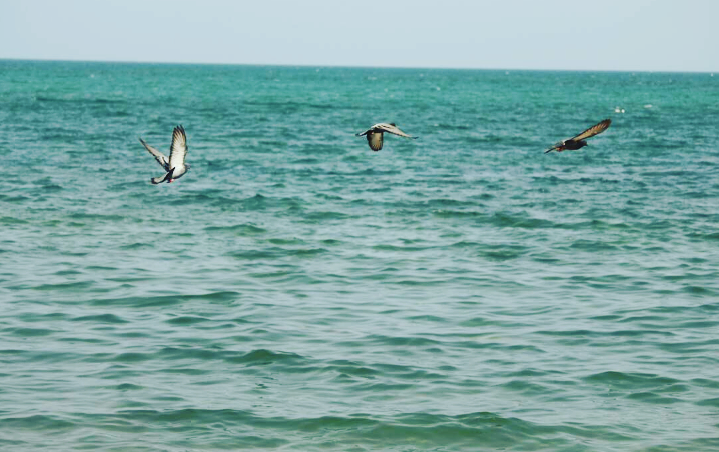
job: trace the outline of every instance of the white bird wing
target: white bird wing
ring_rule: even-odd
[[[163,155],[163,154],[153,147],[149,145],[140,137],[139,140],[147,150],[151,154],[155,157],[156,161],[167,171],[169,170],[168,166],[168,161],[167,157]]]
[[[605,119],[599,123],[589,128],[577,135],[570,139],[574,141],[578,141],[586,139],[594,136],[604,131],[609,127],[611,123],[611,119]]]
[[[398,128],[393,124],[382,123],[374,126],[373,129],[375,130],[379,130],[400,136],[414,139],[418,138],[407,134]]]
[[[168,170],[174,168],[184,166],[185,156],[187,152],[186,137],[184,128],[181,125],[174,128],[173,133],[168,165]]]

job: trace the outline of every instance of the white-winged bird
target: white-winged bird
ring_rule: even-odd
[[[152,184],[158,184],[166,181],[170,183],[184,175],[190,169],[190,165],[185,163],[185,157],[188,149],[185,131],[182,125],[174,128],[173,132],[169,158],[168,158],[153,147],[149,145],[140,137],[139,140],[147,150],[151,153],[167,173],[161,177],[151,178]]]
[[[370,147],[374,151],[378,151],[382,149],[383,145],[383,135],[385,132],[412,139],[416,139],[418,137],[410,136],[402,131],[393,123],[379,123],[372,126],[371,128],[364,132],[356,134],[356,136],[366,136]]]
[[[606,119],[587,129],[574,137],[568,139],[557,143],[546,151],[545,154],[554,151],[561,152],[567,150],[577,150],[587,145],[586,139],[594,136],[606,130],[611,125],[611,119]]]

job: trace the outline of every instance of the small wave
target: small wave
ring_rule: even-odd
[[[637,400],[642,402],[647,403],[659,405],[670,405],[676,403],[682,403],[685,401],[678,398],[657,394],[648,390],[647,392],[634,392],[628,395],[627,399],[633,400]]]
[[[200,301],[227,302],[236,300],[239,295],[239,292],[229,291],[223,291],[204,294],[190,295],[172,295],[150,296],[138,296],[119,298],[110,298],[106,299],[96,298],[90,303],[95,306],[121,306],[144,307],[156,307],[169,306],[185,302],[196,301]]]
[[[227,232],[242,236],[249,235],[260,235],[265,233],[268,231],[266,229],[256,226],[252,224],[236,224],[238,225],[226,226],[208,226],[204,228],[205,231],[210,232]]]
[[[584,377],[584,380],[590,383],[600,384],[612,387],[635,390],[638,389],[649,389],[658,388],[681,383],[681,381],[672,378],[659,376],[654,374],[634,373],[627,373],[616,371],[607,371]]]
[[[275,259],[281,256],[282,248],[273,247],[273,248],[258,250],[244,250],[242,251],[229,253],[229,255],[237,259],[250,260]]]
[[[719,408],[719,397],[715,398],[711,398],[702,400],[695,402],[697,406],[707,406]]]
[[[407,347],[408,346],[422,347],[429,346],[434,346],[442,344],[441,342],[433,339],[418,337],[382,336],[384,335],[370,335],[367,339],[373,342],[386,345]]]
[[[476,207],[477,203],[473,201],[467,201],[457,200],[449,198],[439,198],[435,199],[430,199],[425,203],[430,207],[442,208],[451,207]]]
[[[209,321],[209,319],[203,317],[193,316],[182,316],[178,317],[175,317],[164,321],[172,325],[193,325]]]
[[[112,221],[119,221],[126,220],[124,216],[113,214],[103,214],[87,213],[75,212],[67,215],[68,218],[79,220],[89,220]]]
[[[282,363],[293,363],[304,360],[301,356],[293,353],[276,352],[265,349],[258,349],[239,356],[226,358],[226,361],[234,363],[252,365],[264,365]]]
[[[19,195],[4,195],[0,194],[0,199],[4,201],[4,202],[15,203],[24,203],[29,200],[30,200],[30,198],[25,196]]]
[[[0,217],[0,224],[10,225],[21,224],[28,224],[29,222],[25,220],[18,218],[3,216],[4,217]]]
[[[682,291],[689,294],[702,297],[707,296],[716,296],[717,292],[707,288],[693,285],[690,285],[683,288]]]
[[[420,247],[414,246],[400,246],[385,244],[376,245],[371,248],[379,251],[403,251],[407,252],[420,251],[424,251],[435,247],[431,246]]]
[[[687,235],[689,237],[693,239],[708,240],[714,241],[719,240],[719,232],[715,232],[713,233],[691,233]]]
[[[144,243],[143,243],[138,242],[130,244],[122,245],[119,249],[128,250],[151,249],[153,249],[155,245]]]
[[[125,324],[129,322],[116,315],[107,313],[109,314],[91,315],[78,317],[71,319],[71,321],[78,322],[108,323],[109,324]]]
[[[280,238],[273,238],[266,240],[270,243],[274,245],[300,245],[305,244],[305,241],[301,239],[294,237],[292,238],[286,238],[288,239]]]
[[[48,336],[57,332],[51,329],[39,328],[9,328],[2,331],[5,332],[10,332],[13,336],[24,337],[37,337]]]
[[[42,284],[37,286],[31,288],[35,290],[45,291],[68,290],[75,290],[86,289],[92,286],[95,283],[91,281],[77,281],[79,282],[74,282],[51,284]]]
[[[352,217],[347,214],[339,212],[329,211],[315,211],[303,214],[303,219],[306,221],[313,221],[336,220],[344,220]]]
[[[570,246],[570,248],[579,250],[583,250],[592,252],[603,251],[613,251],[618,250],[617,246],[607,243],[599,241],[589,240],[584,239],[580,239],[573,242]]]
[[[536,229],[551,228],[557,226],[553,221],[533,218],[524,218],[509,214],[503,213],[498,213],[490,218],[492,224],[501,227],[508,227],[530,229]]]
[[[440,218],[466,218],[464,217],[474,218],[486,216],[486,214],[482,212],[476,211],[468,211],[448,210],[440,209],[432,212],[433,215]]]
[[[34,430],[42,432],[46,432],[62,430],[68,430],[76,428],[77,426],[74,422],[68,421],[59,416],[39,415],[32,415],[34,416],[20,417],[7,417],[0,420],[0,426],[11,429],[23,429]]]

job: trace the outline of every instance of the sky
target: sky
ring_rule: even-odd
[[[327,0],[0,0],[0,59],[22,59],[239,64],[449,68],[719,72],[719,0],[379,0],[369,1]]]

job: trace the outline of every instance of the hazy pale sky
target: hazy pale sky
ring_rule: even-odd
[[[304,65],[537,69],[686,71],[719,71],[719,0],[433,0],[344,1],[340,0],[172,0],[0,0],[0,58],[161,62]]]

